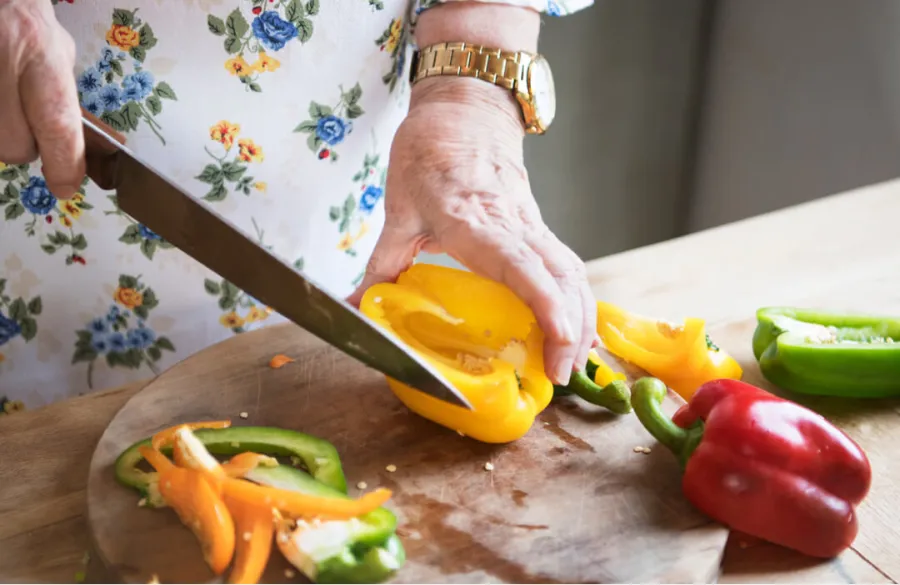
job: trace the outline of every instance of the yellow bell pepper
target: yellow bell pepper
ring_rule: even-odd
[[[597,331],[606,348],[616,356],[641,368],[651,375],[660,379],[685,399],[689,399],[700,385],[710,380],[724,378],[741,379],[743,369],[734,358],[713,344],[705,330],[705,321],[697,318],[689,318],[681,325],[675,325],[659,320],[628,312],[621,308],[605,302],[598,302]]]
[[[614,372],[613,369],[600,358],[595,351],[591,350],[588,355],[589,371],[591,366],[595,369],[593,376],[593,382],[602,388],[616,380],[627,381],[627,376],[621,372]]]
[[[427,264],[416,264],[398,277],[397,283],[381,283],[368,288],[361,301],[360,310],[378,325],[400,339],[442,373],[450,383],[464,395],[473,407],[472,411],[445,403],[388,377],[388,384],[393,392],[410,410],[436,423],[485,443],[504,443],[517,440],[527,433],[539,413],[547,407],[553,396],[553,385],[544,372],[543,355],[543,335],[532,312],[511,290],[496,282],[463,270]]]

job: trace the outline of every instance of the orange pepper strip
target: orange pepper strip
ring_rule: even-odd
[[[157,450],[142,445],[139,452],[159,474],[158,483],[159,492],[163,499],[176,513],[183,524],[190,528],[200,543],[204,559],[215,575],[222,575],[231,562],[235,548],[235,531],[233,519],[226,505],[213,486],[200,471],[179,467],[173,464]]]
[[[231,426],[231,420],[222,420],[218,421],[205,421],[179,424],[160,431],[152,437],[151,442],[153,448],[159,450],[172,443],[177,430],[184,427],[193,430],[204,428],[227,428]]]
[[[296,361],[288,356],[282,354],[278,354],[271,359],[269,363],[269,367],[273,369],[277,369],[282,367],[287,364]]]
[[[259,582],[268,562],[271,552],[274,533],[274,522],[273,509],[267,506],[249,503],[239,499],[226,498],[226,504],[234,517],[237,536],[237,541],[233,566],[227,582],[235,584],[241,583],[254,584]]]
[[[392,495],[390,490],[383,488],[377,489],[362,496],[358,500],[319,497],[303,494],[288,490],[259,485],[246,480],[229,478],[223,482],[224,495],[231,500],[242,500],[249,503],[270,506],[292,517],[317,518],[335,520],[345,520],[366,514],[382,506]]]
[[[250,452],[245,452],[236,455],[220,466],[228,477],[237,478],[242,477],[257,467],[276,467],[278,463],[277,459],[269,456]]]

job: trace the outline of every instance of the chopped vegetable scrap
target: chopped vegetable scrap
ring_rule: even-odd
[[[646,376],[632,386],[632,406],[641,423],[656,439],[675,454],[683,468],[682,489],[688,500],[703,513],[731,528],[814,557],[829,558],[836,556],[852,544],[859,530],[855,509],[868,493],[871,482],[870,464],[864,452],[853,440],[819,414],[744,382],[732,379],[712,380],[701,385],[671,419],[662,412],[661,405],[667,391],[665,382]]]
[[[444,375],[447,380],[465,396],[473,407],[472,411],[443,402],[388,377],[388,383],[394,394],[412,411],[447,428],[486,443],[505,443],[517,440],[530,430],[536,416],[551,402],[554,387],[543,370],[543,335],[531,310],[509,289],[494,281],[463,270],[428,264],[414,264],[393,283],[376,284],[366,291],[360,305],[361,311],[381,327],[401,340]]]
[[[757,325],[753,337],[753,351],[763,374],[770,382],[783,389],[800,393],[860,398],[882,398],[900,395],[900,318],[859,314],[850,314],[789,307],[765,307],[757,312]]]
[[[598,302],[597,330],[606,349],[618,357],[639,367],[651,375],[660,379],[687,400],[698,386],[707,381],[724,378],[740,379],[743,372],[736,360],[714,344],[705,331],[705,321],[697,318],[687,318],[682,326],[628,312],[621,308],[605,302]]]
[[[372,583],[388,579],[405,563],[405,552],[396,534],[397,518],[383,506],[391,498],[391,491],[380,487],[354,500],[347,495],[345,478],[337,452],[329,442],[302,433],[267,427],[230,427],[229,420],[179,424],[127,448],[116,461],[116,476],[119,482],[140,492],[152,507],[170,507],[195,535],[203,552],[204,560],[217,577],[230,569],[228,583],[258,583],[267,567],[274,537],[286,559],[316,583]],[[280,464],[276,457],[297,457],[307,470]],[[143,459],[153,468],[153,473],[137,469]],[[232,455],[222,463],[213,455]]]
[[[269,367],[273,369],[278,369],[286,365],[295,361],[294,359],[282,354],[278,354],[271,359],[269,363]]]

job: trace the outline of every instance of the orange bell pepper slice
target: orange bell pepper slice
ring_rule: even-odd
[[[235,548],[235,531],[233,519],[223,500],[214,488],[199,471],[176,466],[158,450],[142,445],[139,452],[158,473],[158,489],[165,503],[175,511],[182,523],[190,528],[200,543],[205,561],[215,575],[222,575],[231,562]]]
[[[226,497],[225,501],[234,518],[237,535],[237,541],[233,566],[227,582],[234,584],[254,584],[259,582],[270,557],[275,528],[274,509],[270,506],[251,503],[240,499]]]
[[[288,490],[256,484],[246,480],[230,478],[223,481],[223,493],[229,501],[239,500],[251,504],[264,504],[276,509],[288,516],[298,518],[319,518],[323,520],[346,520],[366,514],[380,507],[391,498],[391,490],[379,488],[362,496],[356,500],[312,496]]]
[[[231,420],[220,420],[218,421],[205,421],[188,423],[184,423],[170,427],[156,433],[151,439],[151,444],[154,450],[160,450],[168,446],[173,442],[176,431],[181,428],[186,428],[194,430],[199,429],[207,429],[205,428],[216,429],[227,428],[231,426]]]

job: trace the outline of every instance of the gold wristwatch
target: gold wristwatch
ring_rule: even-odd
[[[556,111],[556,104],[554,82],[549,64],[543,56],[522,51],[513,52],[460,42],[430,45],[414,53],[410,75],[412,85],[428,77],[441,76],[459,76],[476,78],[495,84],[511,91],[521,108],[526,132],[530,134],[543,134],[553,121]]]

